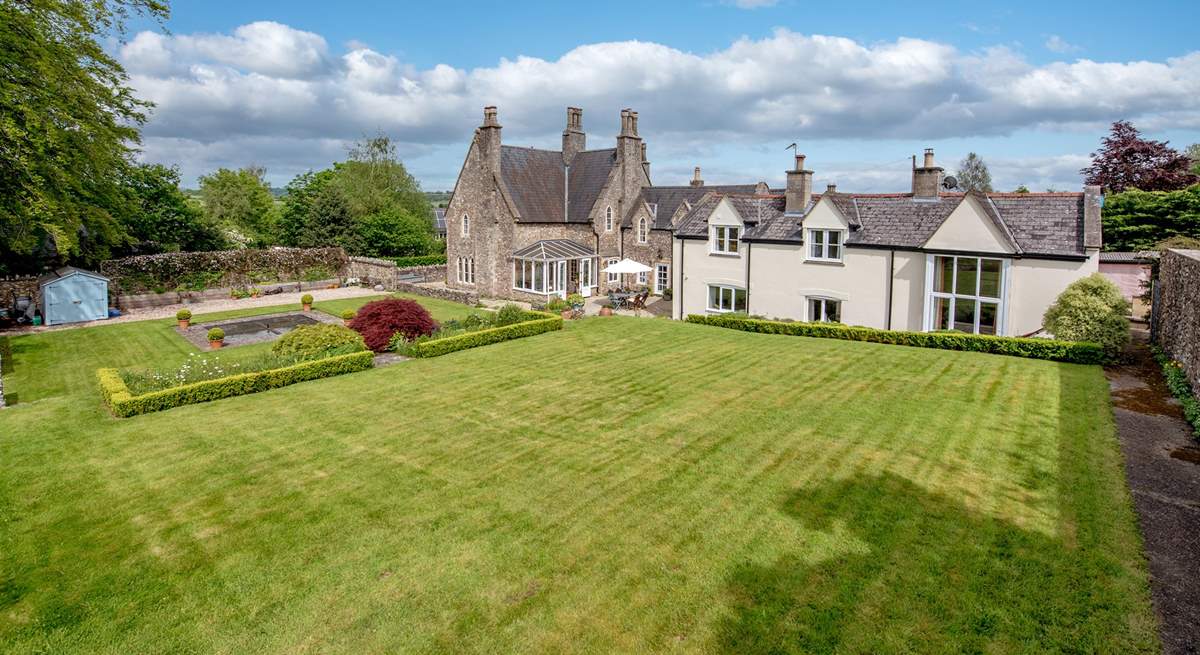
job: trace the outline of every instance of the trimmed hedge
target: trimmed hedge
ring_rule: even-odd
[[[391,258],[399,268],[403,268],[421,266],[440,265],[448,263],[446,254],[436,254],[434,255],[410,256],[397,257]]]
[[[281,368],[242,374],[180,386],[135,396],[131,394],[115,368],[106,368],[97,370],[101,393],[105,402],[116,417],[129,417],[186,405],[260,392],[301,382],[365,370],[373,367],[374,352],[364,351],[305,362]]]
[[[409,354],[414,357],[435,357],[458,351],[510,340],[532,336],[543,333],[562,329],[563,321],[562,317],[542,312],[525,312],[526,320],[519,323],[476,331],[450,337],[415,343],[411,347]]]
[[[1099,344],[1038,338],[1005,337],[956,333],[895,331],[824,323],[783,322],[737,316],[717,315],[705,316],[692,314],[685,319],[691,323],[704,324],[750,332],[837,339],[961,351],[968,351],[1083,364],[1102,364],[1108,361],[1108,355]]]

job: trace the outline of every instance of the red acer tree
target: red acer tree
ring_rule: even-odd
[[[1128,121],[1117,121],[1112,124],[1110,134],[1102,140],[1102,147],[1092,154],[1092,164],[1080,171],[1088,185],[1099,185],[1111,192],[1120,192],[1130,188],[1146,191],[1165,191],[1181,189],[1198,182],[1200,178],[1190,170],[1191,162],[1188,156],[1168,146],[1168,142],[1151,140],[1142,138],[1139,131]]]
[[[368,303],[361,308],[350,322],[349,327],[361,334],[368,348],[379,353],[387,350],[391,337],[399,332],[408,340],[431,334],[439,327],[425,308],[416,302],[404,299],[387,299]]]

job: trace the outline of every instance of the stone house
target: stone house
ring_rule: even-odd
[[[446,223],[447,285],[486,296],[544,303],[550,298],[578,292],[585,296],[606,294],[611,288],[643,286],[662,294],[672,279],[672,233],[676,222],[708,191],[752,193],[757,186],[704,187],[698,169],[691,185],[679,187],[652,187],[646,145],[638,133],[638,112],[622,109],[615,147],[589,150],[580,108],[568,107],[561,151],[503,145],[496,107],[484,107],[484,121],[476,130],[445,213]],[[610,275],[601,272],[607,265],[627,257],[651,267],[651,273],[635,275]]]
[[[844,194],[831,185],[821,195],[812,193],[812,171],[804,169],[804,156],[798,154],[784,193],[708,193],[675,224],[673,315],[738,312],[783,319],[830,321],[887,329],[922,331],[951,329],[973,333],[1018,336],[1040,331],[1043,313],[1069,283],[1098,271],[1101,235],[1099,187],[1086,187],[1082,193],[958,193],[944,190],[943,169],[934,164],[932,149],[926,151],[923,166],[913,165],[911,192],[886,194]]]

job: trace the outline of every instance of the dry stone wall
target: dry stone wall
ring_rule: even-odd
[[[1159,290],[1156,331],[1158,343],[1172,358],[1181,362],[1194,389],[1200,389],[1200,250],[1167,250],[1160,260],[1158,283]]]
[[[0,277],[0,307],[10,307],[17,297],[26,296],[34,299],[35,303],[40,302],[37,277]]]

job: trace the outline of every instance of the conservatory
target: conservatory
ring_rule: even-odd
[[[595,261],[595,250],[568,240],[556,239],[538,241],[513,253],[513,289],[548,296],[557,295],[564,298],[570,293],[579,293],[585,297],[591,296],[596,288]]]

